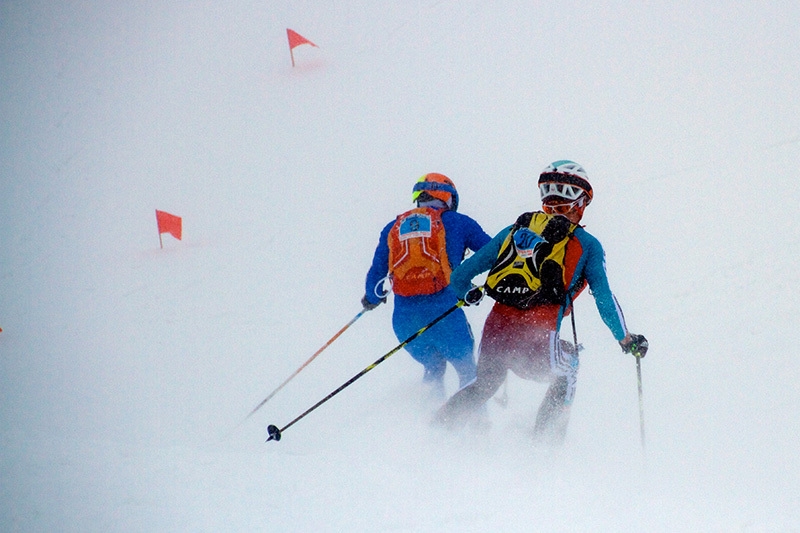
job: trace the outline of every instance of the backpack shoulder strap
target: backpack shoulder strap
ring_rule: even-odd
[[[520,228],[529,226],[531,222],[534,212],[527,212],[520,215],[517,219],[513,226],[511,232],[515,231]]]

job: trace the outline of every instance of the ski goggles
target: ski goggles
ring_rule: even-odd
[[[424,177],[413,186],[412,201],[415,203],[423,192],[429,192],[433,196],[442,199],[452,210],[457,210],[458,206],[458,194],[454,186],[445,183],[424,181]],[[444,200],[438,193],[442,192],[447,195]]]
[[[575,201],[587,192],[584,189],[575,185],[563,183],[549,182],[539,184],[540,196],[543,201],[548,197],[555,196]]]
[[[544,212],[548,214],[563,215],[568,213],[574,210],[583,208],[586,204],[585,197],[579,197],[578,199],[571,202],[563,203],[543,203],[542,208]]]
[[[413,199],[415,199],[424,191],[444,191],[453,195],[457,194],[455,188],[448,184],[436,182],[430,182],[420,181],[415,184],[413,188]]]

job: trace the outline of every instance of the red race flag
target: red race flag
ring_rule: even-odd
[[[300,45],[305,44],[310,44],[311,46],[318,47],[314,43],[292,30],[287,28],[287,33],[290,49],[292,49]]]
[[[295,65],[293,54],[293,49],[298,46],[304,44],[308,44],[314,47],[319,47],[312,42],[291,29],[287,29],[287,33],[292,63],[293,68]]]
[[[168,233],[180,241],[182,237],[182,218],[166,212],[156,210],[156,215],[159,235],[159,239],[161,243],[161,247],[163,248],[163,242],[161,242],[161,234]]]

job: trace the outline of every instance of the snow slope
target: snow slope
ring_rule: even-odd
[[[269,2],[209,3],[4,2],[0,7],[0,390],[0,529],[11,531],[788,531],[800,529],[798,344],[800,231],[798,226],[800,147],[800,8],[791,2],[606,6],[599,3],[435,1],[410,2]],[[510,377],[507,408],[490,401],[491,430],[447,434],[428,427],[434,408],[420,391],[421,368],[401,351],[287,431],[280,443],[264,443],[266,424],[284,425],[397,344],[390,327],[390,304],[367,313],[252,418],[245,415],[359,311],[363,280],[382,225],[409,206],[411,185],[424,172],[443,172],[458,184],[463,210],[492,234],[537,204],[535,178],[547,162],[574,158],[590,172],[596,196],[583,221],[606,247],[610,280],[633,331],[648,335],[652,351],[642,363],[647,450],[641,450],[634,360],[620,351],[586,294],[576,305],[577,331],[585,351],[567,444],[554,456],[530,447],[527,438],[544,386]],[[185,238],[158,245],[154,208],[183,216]],[[285,29],[292,28],[320,46],[295,48],[296,68],[291,68]],[[489,305],[467,310],[477,338]]]

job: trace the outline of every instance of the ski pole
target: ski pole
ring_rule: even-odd
[[[265,404],[290,381],[298,374],[324,350],[331,344],[346,330],[362,316],[368,310],[364,308],[351,320],[343,327],[320,348],[291,375],[264,399],[249,413],[245,419],[249,418]]]
[[[577,335],[575,318],[574,299],[570,294],[569,297],[569,302],[571,323],[572,329],[575,354],[577,356],[580,351]]]
[[[280,441],[283,432],[287,429],[306,416],[374,368],[395,353],[399,351],[430,328],[466,303],[460,299],[456,304],[429,323],[421,328],[405,340],[354,376],[318,402],[280,429],[274,425],[269,425],[267,429],[269,435],[267,442],[273,440]]]
[[[641,356],[637,352],[636,357],[636,365],[637,371],[638,391],[639,409],[640,427],[640,433],[642,449],[645,450],[645,426],[644,422],[643,399],[642,383],[641,364]]]

